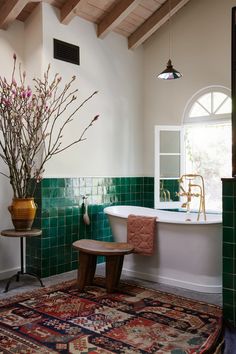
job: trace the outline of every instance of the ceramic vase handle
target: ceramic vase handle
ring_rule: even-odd
[[[11,215],[12,213],[12,206],[10,206],[12,205],[8,206],[8,210],[10,213]]]

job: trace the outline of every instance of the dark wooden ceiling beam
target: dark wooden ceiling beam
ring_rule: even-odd
[[[121,0],[112,8],[111,12],[108,13],[98,25],[97,28],[97,36],[100,38],[104,38],[108,33],[116,28],[133,10],[140,4],[141,0]]]
[[[171,0],[171,2],[167,1],[160,7],[135,31],[128,37],[128,45],[129,49],[134,49],[140,45],[146,40],[159,28],[169,19],[169,16],[172,16],[191,0]]]
[[[87,2],[86,0],[67,0],[63,6],[62,7],[60,13],[60,22],[66,25],[76,16],[76,11],[82,9]]]
[[[30,1],[28,0],[6,0],[0,8],[0,29],[2,29],[6,30],[10,24],[14,21],[24,8],[27,4]]]

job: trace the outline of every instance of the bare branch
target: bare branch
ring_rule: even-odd
[[[1,172],[0,173],[9,179],[13,190],[14,196],[19,198],[32,196],[35,190],[37,184],[42,178],[45,163],[55,155],[86,139],[85,134],[99,116],[95,116],[91,122],[86,126],[79,137],[66,146],[62,147],[63,134],[68,125],[78,116],[78,112],[97,92],[97,90],[78,105],[76,95],[79,89],[72,89],[72,85],[75,80],[75,76],[61,88],[60,87],[62,80],[58,73],[50,80],[50,67],[49,65],[42,79],[38,78],[33,79],[34,85],[33,89],[26,85],[26,75],[19,64],[19,83],[16,82],[16,57],[14,54],[14,63],[10,82],[0,76],[0,157],[8,167],[9,171],[9,176]],[[41,162],[38,168],[36,162],[41,158]],[[69,114],[66,114],[70,108]]]

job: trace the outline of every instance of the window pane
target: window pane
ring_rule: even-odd
[[[213,95],[213,113],[215,113],[219,107],[227,97],[224,93],[218,92],[214,92]]]
[[[206,209],[211,210],[222,210],[222,204],[221,177],[231,177],[231,123],[226,124],[205,125],[197,126],[186,126],[185,142],[186,172],[188,174],[190,173],[199,174],[203,176],[205,184],[206,202]],[[199,198],[195,197],[191,204],[191,209],[193,206],[197,209],[199,206]]]
[[[160,156],[160,177],[162,178],[166,178],[175,177],[175,178],[180,176],[180,156],[170,156],[166,155],[168,156]]]
[[[160,131],[160,153],[180,153],[180,132],[178,131],[166,131],[162,130],[164,131]]]
[[[212,97],[211,93],[208,93],[204,95],[199,98],[198,101],[210,114],[211,112],[211,103]]]
[[[194,117],[209,116],[209,112],[204,109],[197,101],[193,106],[190,112],[190,117]]]
[[[231,102],[232,102],[230,98],[227,98],[220,108],[216,111],[216,114],[220,114],[231,113],[232,109],[232,105]]]

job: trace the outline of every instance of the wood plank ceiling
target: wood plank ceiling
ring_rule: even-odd
[[[15,20],[26,21],[29,16],[35,8],[41,2],[46,2],[54,6],[60,10],[60,22],[67,25],[76,15],[97,25],[97,36],[102,39],[112,31],[128,38],[128,48],[136,48],[146,40],[172,16],[191,0],[30,0],[0,0],[0,29],[7,29],[10,24]]]

